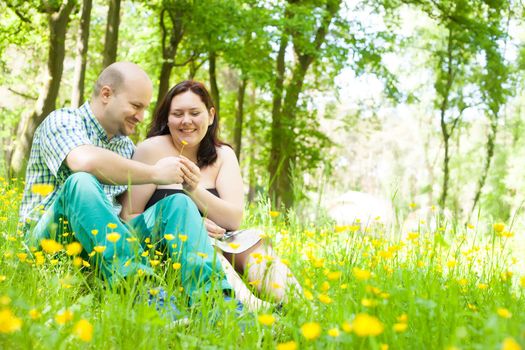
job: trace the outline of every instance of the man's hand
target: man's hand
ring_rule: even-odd
[[[183,178],[184,182],[182,183],[185,190],[189,192],[193,192],[197,187],[199,183],[201,176],[199,167],[194,163],[185,157],[180,155],[180,161],[182,164]]]
[[[207,218],[204,219],[204,220],[206,227],[209,236],[213,238],[219,239],[223,237],[226,231],[225,229],[219,226],[214,222],[211,220]]]
[[[160,185],[175,184],[173,183],[179,184],[183,183],[184,179],[183,177],[184,175],[182,168],[184,167],[181,162],[180,158],[172,156],[160,159],[154,166],[155,170],[155,184]]]

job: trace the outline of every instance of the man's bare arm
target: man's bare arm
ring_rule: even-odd
[[[182,174],[179,161],[176,157],[170,157],[162,159],[154,165],[149,165],[136,161],[127,159],[111,151],[91,145],[83,145],[73,149],[67,156],[65,161],[68,167],[74,172],[86,172],[92,174],[102,183],[118,185],[125,185],[129,183],[136,184],[145,184],[149,183],[162,184],[182,183]]]

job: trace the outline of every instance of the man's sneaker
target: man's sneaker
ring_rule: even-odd
[[[188,317],[177,307],[175,297],[171,296],[167,300],[167,292],[161,287],[156,288],[148,290],[148,305],[150,306],[154,305],[156,310],[163,315],[167,317],[172,321],[172,325],[176,325],[187,324],[189,321]]]

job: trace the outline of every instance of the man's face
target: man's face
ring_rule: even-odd
[[[111,91],[105,111],[105,125],[103,125],[110,138],[116,135],[122,135],[127,136],[134,133],[137,124],[144,120],[144,113],[150,102],[152,93],[151,84],[146,81],[138,81],[128,80],[120,89],[115,92]]]

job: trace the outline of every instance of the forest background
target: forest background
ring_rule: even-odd
[[[335,0],[243,1],[230,0],[188,1],[24,1],[0,1],[0,106],[2,117],[0,121],[1,162],[5,177],[22,176],[33,134],[39,123],[55,108],[77,106],[89,98],[94,80],[105,66],[117,60],[133,61],[143,67],[153,80],[155,93],[145,121],[132,139],[142,141],[157,100],[175,83],[189,78],[206,82],[215,100],[222,124],[222,138],[233,146],[241,162],[249,200],[268,193],[276,207],[299,208],[306,214],[319,214],[319,208],[329,208],[331,201],[347,191],[361,191],[387,199],[397,211],[434,206],[448,209],[466,223],[474,217],[520,223],[525,190],[524,164],[525,160],[525,42],[524,7],[522,1],[412,0],[348,1]]]

